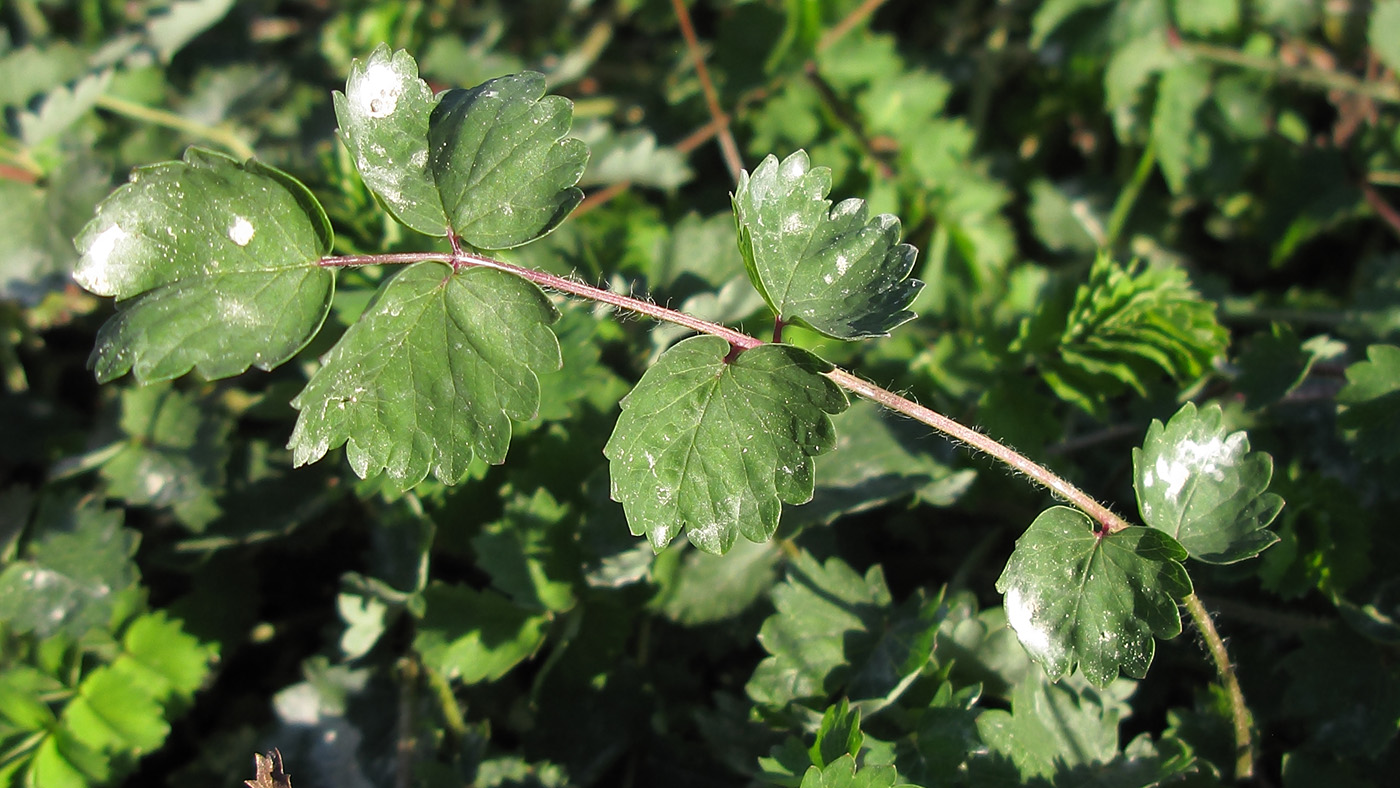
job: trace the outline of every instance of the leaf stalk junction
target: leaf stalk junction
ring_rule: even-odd
[[[488,267],[518,276],[546,289],[601,303],[724,339],[732,347],[731,358],[744,351],[766,344],[763,340],[715,323],[641,299],[617,293],[579,281],[466,251],[456,238],[451,238],[455,252],[392,253],[325,257],[318,262],[322,267],[343,268],[377,265],[404,265],[427,261],[443,262],[457,268]],[[1055,495],[1072,504],[1095,521],[1100,538],[1127,528],[1129,523],[1085,492],[1051,470],[992,438],[945,415],[868,381],[838,367],[824,374],[843,389],[924,424],[952,439],[989,456],[1051,491]]]

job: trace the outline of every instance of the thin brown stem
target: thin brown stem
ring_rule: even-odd
[[[1254,769],[1254,748],[1251,716],[1223,640],[1216,629],[1210,615],[1199,598],[1193,593],[1186,597],[1183,603],[1206,644],[1226,693],[1231,712],[1235,741],[1235,752],[1234,777],[1238,781],[1252,778]]]
[[[888,0],[866,0],[861,5],[854,9],[850,13],[822,35],[816,47],[818,52],[826,50],[860,24],[865,21]]]
[[[1056,495],[1074,505],[1098,523],[1103,534],[1111,534],[1129,527],[1127,522],[1080,489],[1043,466],[995,440],[940,413],[837,368],[827,373],[827,377],[846,390],[921,422],[951,438],[988,455],[1050,490]],[[724,339],[738,352],[765,344],[762,340],[720,325],[640,299],[627,296],[560,276],[469,253],[399,253],[325,258],[319,264],[328,267],[345,267],[437,261],[457,267],[489,267],[519,276],[542,287],[606,304]]]
[[[738,148],[728,124],[728,117],[720,106],[718,94],[710,77],[691,17],[683,0],[671,0],[682,33],[695,66],[709,112],[714,120],[720,123],[718,137],[723,157],[733,181],[737,182],[743,167]]]
[[[1367,203],[1396,236],[1400,236],[1400,211],[1390,204],[1371,183],[1363,180],[1360,185],[1364,197]]]

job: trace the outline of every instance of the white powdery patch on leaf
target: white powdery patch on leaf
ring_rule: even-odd
[[[402,77],[389,63],[373,63],[366,69],[362,78],[355,86],[355,94],[352,98],[360,107],[364,114],[372,118],[383,118],[392,115],[396,109],[398,100],[404,89]]]
[[[234,222],[230,227],[228,231],[228,236],[233,242],[241,247],[247,245],[251,240],[255,233],[255,229],[251,223],[245,218],[241,217],[236,217]]]
[[[98,235],[86,251],[82,264],[75,273],[75,279],[88,290],[99,295],[115,295],[114,284],[109,277],[109,259],[120,241],[129,236],[119,225],[113,224]]]

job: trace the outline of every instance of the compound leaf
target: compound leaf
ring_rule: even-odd
[[[208,379],[240,374],[251,365],[270,370],[299,351],[316,334],[328,311],[335,277],[317,262],[331,250],[331,228],[324,212],[304,186],[286,174],[252,160],[243,165],[219,153],[191,147],[181,162],[167,162],[133,170],[130,181],[106,199],[75,241],[81,257],[73,277],[88,291],[126,301],[100,331],[89,363],[102,383],[132,371],[140,382],[172,379],[195,368]]]
[[[808,351],[785,345],[762,345],[727,361],[730,345],[718,337],[699,335],[667,349],[622,402],[623,411],[604,452],[611,461],[612,497],[623,504],[632,533],[646,536],[658,552],[683,528],[690,542],[709,553],[724,554],[740,534],[754,542],[769,540],[777,527],[782,503],[799,504],[812,499],[814,480],[812,457],[833,449],[836,435],[828,415],[844,411],[848,402],[839,388],[820,374],[832,367]]]
[[[851,339],[881,336],[915,316],[908,308],[923,284],[910,278],[917,250],[899,242],[901,227],[898,218],[884,213],[868,220],[865,201],[851,198],[832,207],[827,197],[833,180],[829,168],[810,169],[807,153],[799,150],[780,162],[770,154],[751,175],[743,174],[732,199],[741,249],[751,281],[780,320],[802,324],[833,338]]]
[[[1133,451],[1134,485],[1144,523],[1171,535],[1192,557],[1208,563],[1227,564],[1251,558],[1279,540],[1278,535],[1267,529],[1284,504],[1280,496],[1266,492],[1272,473],[1272,458],[1266,453],[1250,451],[1247,435],[1242,431],[1227,434],[1220,405],[1212,404],[1198,411],[1194,403],[1187,403],[1165,425],[1154,419],[1141,448]]]
[[[364,182],[400,222],[419,232],[440,237],[448,232],[448,223],[432,172],[428,168],[428,120],[436,102],[428,85],[418,77],[417,62],[405,51],[392,52],[386,44],[379,45],[363,65],[359,59],[353,61],[344,94],[336,90],[333,100],[341,135]]]
[[[438,262],[413,264],[384,284],[362,316],[323,359],[323,364],[292,404],[301,411],[289,444],[297,466],[313,462],[344,443],[351,466],[363,478],[384,470],[391,483],[406,491],[429,474],[450,485],[463,479],[475,454],[496,465],[503,461],[511,434],[510,420],[532,419],[540,403],[537,373],[560,368],[559,344],[549,327],[559,314],[538,287],[518,277],[490,268],[453,269]]]
[[[923,669],[932,652],[940,619],[940,600],[926,600],[917,595],[896,609],[878,564],[862,576],[836,557],[822,564],[805,552],[789,566],[787,580],[775,587],[772,596],[776,612],[763,623],[758,639],[770,656],[761,662],[746,685],[749,696],[757,703],[778,707],[795,702],[821,707],[829,695],[844,694],[870,714],[895,696]]]
[[[429,120],[429,165],[452,231],[465,242],[480,249],[502,250],[522,245],[551,232],[582,200],[582,192],[576,186],[588,160],[588,147],[578,139],[564,139],[572,123],[572,103],[563,97],[545,95],[545,77],[537,72],[526,72],[490,80],[470,90],[456,89],[443,93]]]
[[[1008,622],[1031,657],[1041,664],[1052,681],[1062,679],[1077,665],[1094,686],[1104,687],[1121,673],[1140,678],[1145,675],[1156,649],[1153,637],[1170,638],[1182,632],[1177,602],[1193,590],[1182,563],[1188,552],[1162,531],[1135,526],[1107,535],[1096,532],[1089,518],[1076,510],[1059,506],[1043,511],[1020,538],[995,588],[1003,595]]]

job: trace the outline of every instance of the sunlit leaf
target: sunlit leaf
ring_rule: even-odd
[[[732,199],[740,236],[740,248],[753,283],[778,318],[807,326],[829,336],[846,339],[882,336],[915,316],[907,309],[923,284],[909,278],[917,252],[911,245],[899,243],[901,228],[898,218],[884,213],[869,220],[864,200],[847,199],[833,207],[826,198],[831,188],[831,171],[821,167],[811,169],[806,152],[800,150],[781,162],[769,155],[751,174],[742,176]]]
[[[466,586],[437,583],[426,590],[427,614],[418,626],[414,646],[426,664],[446,676],[469,684],[497,679],[534,653],[543,641],[548,616],[521,607],[493,591],[478,591]]]
[[[443,94],[431,114],[429,126],[429,162],[450,227],[464,242],[481,249],[505,249],[523,245],[551,231],[582,201],[582,193],[576,186],[588,160],[588,149],[580,140],[564,138],[572,122],[572,104],[565,98],[545,95],[544,75],[526,72],[494,79],[469,90],[455,89]]]
[[[333,99],[341,137],[352,154],[355,166],[368,186],[400,221],[419,232],[440,237],[448,232],[448,221],[431,171],[428,166],[428,127],[435,100],[427,84],[419,78],[416,61],[404,50],[393,52],[383,43],[372,52],[365,62],[353,60],[344,94],[336,90]]]
[[[1095,531],[1090,518],[1076,510],[1057,505],[1042,513],[1020,538],[995,588],[1004,595],[1008,621],[1030,656],[1042,665],[1052,681],[1065,677],[1077,665],[1094,686],[1105,687],[1122,673],[1139,679],[1145,675],[1155,652],[1154,637],[1171,638],[1182,632],[1177,602],[1192,591],[1191,581],[1181,563],[1188,553],[1163,531],[1135,526],[1107,535]]]
[[[842,391],[820,374],[831,367],[808,351],[785,345],[765,345],[744,352],[730,362],[730,344],[716,337],[702,336],[685,340],[666,351],[622,402],[623,412],[604,452],[611,461],[612,496],[623,504],[632,533],[646,536],[658,551],[683,530],[690,542],[711,553],[724,554],[739,535],[756,542],[769,540],[777,527],[782,503],[804,503],[813,496],[813,457],[832,449],[836,438],[828,415],[842,412],[848,404]]]
[[[487,267],[456,271],[438,262],[411,265],[383,285],[368,309],[333,348],[293,405],[301,411],[289,445],[299,466],[312,462],[345,443],[350,464],[362,478],[383,471],[398,489],[409,489],[429,474],[450,485],[462,479],[475,455],[495,464],[503,461],[511,433],[510,421],[533,418],[540,398],[537,374],[559,368],[559,344],[548,327],[559,315],[538,287],[522,279]]]
[[[270,370],[298,352],[316,333],[329,310],[334,274],[316,263],[331,247],[330,223],[310,192],[288,175],[252,160],[244,165],[215,152],[190,147],[183,160],[134,169],[130,181],[105,200],[75,241],[82,256],[73,277],[95,294],[118,297],[119,310],[100,331],[90,362],[102,382],[132,371],[140,382],[172,379],[195,368],[208,379],[227,377],[243,372],[251,365]]]
[[[894,788],[899,781],[898,771],[892,766],[857,766],[855,759],[851,755],[846,755],[822,768],[812,765],[803,777],[800,788]],[[898,788],[915,788],[902,782]]]
[[[1284,504],[1282,497],[1266,492],[1272,473],[1272,458],[1266,453],[1249,451],[1248,436],[1242,431],[1228,433],[1219,404],[1212,404],[1198,411],[1193,402],[1185,404],[1165,425],[1154,419],[1140,449],[1133,450],[1134,484],[1144,523],[1171,535],[1192,557],[1210,563],[1227,564],[1253,557],[1280,539],[1267,528]]]
[[[1127,701],[1134,689],[1134,684],[1126,679],[1113,682],[1101,691],[1090,686],[1081,679],[1050,683],[1040,674],[1032,673],[1014,688],[1010,710],[988,709],[978,715],[976,724],[982,740],[993,751],[1012,759],[1025,779],[1037,777],[1051,778],[1062,768],[1106,763],[1119,754],[1118,723],[1130,710]]]

